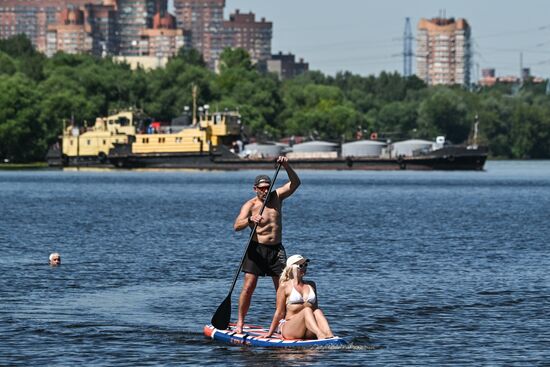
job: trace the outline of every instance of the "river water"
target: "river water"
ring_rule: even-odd
[[[0,171],[0,365],[112,366],[181,365],[305,366],[392,365],[546,365],[550,364],[550,162],[489,162],[484,172],[417,172],[299,171],[303,184],[284,206],[284,242],[288,254],[301,253],[311,259],[308,276],[317,282],[319,301],[337,335],[347,338],[351,345],[340,348],[296,350],[275,350],[225,345],[203,338],[202,330],[227,293],[249,235],[245,232],[234,233],[232,223],[242,203],[252,196],[252,180],[260,171],[219,172],[82,170],[78,171]],[[274,293],[270,279],[260,279],[247,321],[267,326],[273,313]],[[60,251],[63,264],[55,269],[46,264],[51,251]],[[233,293],[233,320],[241,284],[241,276]],[[286,181],[286,175],[281,171],[278,182]]]

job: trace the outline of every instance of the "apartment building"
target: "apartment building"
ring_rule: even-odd
[[[267,61],[267,71],[272,72],[277,74],[280,80],[288,79],[304,73],[308,71],[309,65],[301,58],[297,63],[294,55],[290,53],[286,54],[280,53],[272,55],[270,60]]]
[[[62,51],[68,53],[90,53],[92,50],[92,45],[93,41],[88,28],[84,22],[86,17],[83,10],[70,7],[59,13],[58,20],[55,24],[49,24],[46,39],[46,55],[51,56],[58,51]]]
[[[8,38],[17,34],[25,33],[38,50],[50,56],[59,51],[70,53],[84,52],[99,56],[111,55],[133,57],[151,56],[166,58],[175,55],[181,46],[192,47],[199,51],[209,66],[214,69],[224,48],[243,48],[248,51],[253,62],[261,63],[265,66],[271,55],[272,23],[262,19],[257,22],[253,13],[241,14],[238,10],[230,16],[228,20],[224,20],[225,0],[173,0],[175,17],[169,14],[167,0],[0,0],[0,38]]]
[[[140,32],[140,55],[153,56],[161,58],[166,57],[171,57],[177,54],[178,50],[185,45],[184,30],[176,28],[176,20],[174,16],[166,12],[158,12],[153,19],[153,24],[151,28],[143,29]]]
[[[417,48],[416,52],[417,66],[417,76],[429,85],[452,85],[456,84],[467,86],[470,84],[470,74],[471,52],[470,42],[471,30],[469,25],[465,19],[444,18],[421,19],[418,24],[417,31]]]
[[[224,21],[223,26],[224,37],[223,38],[223,48],[241,48],[246,50],[249,54],[253,63],[259,64],[265,68],[267,61],[271,58],[272,22],[267,22],[263,17],[258,23],[255,19],[255,14],[251,12],[247,13],[242,13],[237,9],[234,13],[229,15],[229,20]]]
[[[57,23],[58,14],[67,8],[69,4],[76,8],[82,7],[85,3],[101,3],[101,0],[4,0],[0,0],[0,38],[7,38],[19,34],[26,34],[39,52],[46,52],[48,26],[52,25]]]
[[[223,33],[225,0],[173,0],[174,12],[176,17],[177,27],[183,29],[191,34],[191,46],[197,50],[202,54],[205,62],[213,69],[223,49]]]
[[[143,48],[140,42],[140,34],[141,30],[152,26],[152,19],[157,10],[157,0],[117,0],[117,23],[120,54],[130,56],[137,56],[143,54]]]
[[[84,7],[86,22],[89,26],[90,35],[92,38],[92,54],[97,56],[116,55],[120,53],[117,24],[117,9],[116,0],[104,0],[103,4],[86,3]]]

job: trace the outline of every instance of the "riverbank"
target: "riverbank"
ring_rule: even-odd
[[[32,163],[0,163],[0,170],[19,170],[34,169],[32,170],[39,169],[44,169],[49,168],[47,163],[45,162],[34,162]]]

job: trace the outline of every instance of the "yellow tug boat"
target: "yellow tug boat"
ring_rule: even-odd
[[[72,124],[63,129],[62,144],[62,161],[64,165],[104,164],[108,163],[108,159],[109,151],[118,143],[126,144],[131,141],[136,134],[136,126],[139,118],[143,118],[139,112],[129,111],[124,111],[107,117],[97,118],[94,125],[90,128],[84,127],[78,127]]]
[[[80,127],[72,123],[64,127],[60,142],[51,147],[46,158],[50,166],[80,166],[113,165],[117,167],[170,167],[189,164],[193,166],[201,161],[209,161],[214,156],[228,155],[235,157],[229,150],[241,133],[240,115],[236,112],[220,112],[210,113],[205,109],[199,113],[199,118],[188,116],[188,124],[164,126],[149,119],[141,111],[130,110],[97,119],[92,127]],[[149,133],[139,132],[145,130]]]
[[[241,132],[241,124],[240,115],[236,112],[217,112],[209,114],[207,110],[199,115],[199,120],[187,126],[173,126],[163,127],[153,133],[138,133],[128,142],[115,143],[108,155],[109,162],[118,167],[181,167],[202,168],[206,162],[212,161],[215,157],[228,156],[239,159],[229,150],[239,137]]]

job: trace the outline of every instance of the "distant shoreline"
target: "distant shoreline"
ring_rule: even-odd
[[[35,162],[31,163],[0,163],[0,170],[16,170],[37,169],[45,169],[50,168],[46,162]]]
[[[32,163],[0,163],[0,171],[19,170],[32,170],[41,169],[48,170],[46,169],[54,170],[62,168],[60,167],[49,167],[46,162],[34,162]],[[550,160],[549,158],[542,158],[538,159],[529,158],[519,159],[515,159],[496,157],[492,157],[487,159],[487,161],[545,161]],[[113,167],[104,167],[107,168],[115,168]]]

